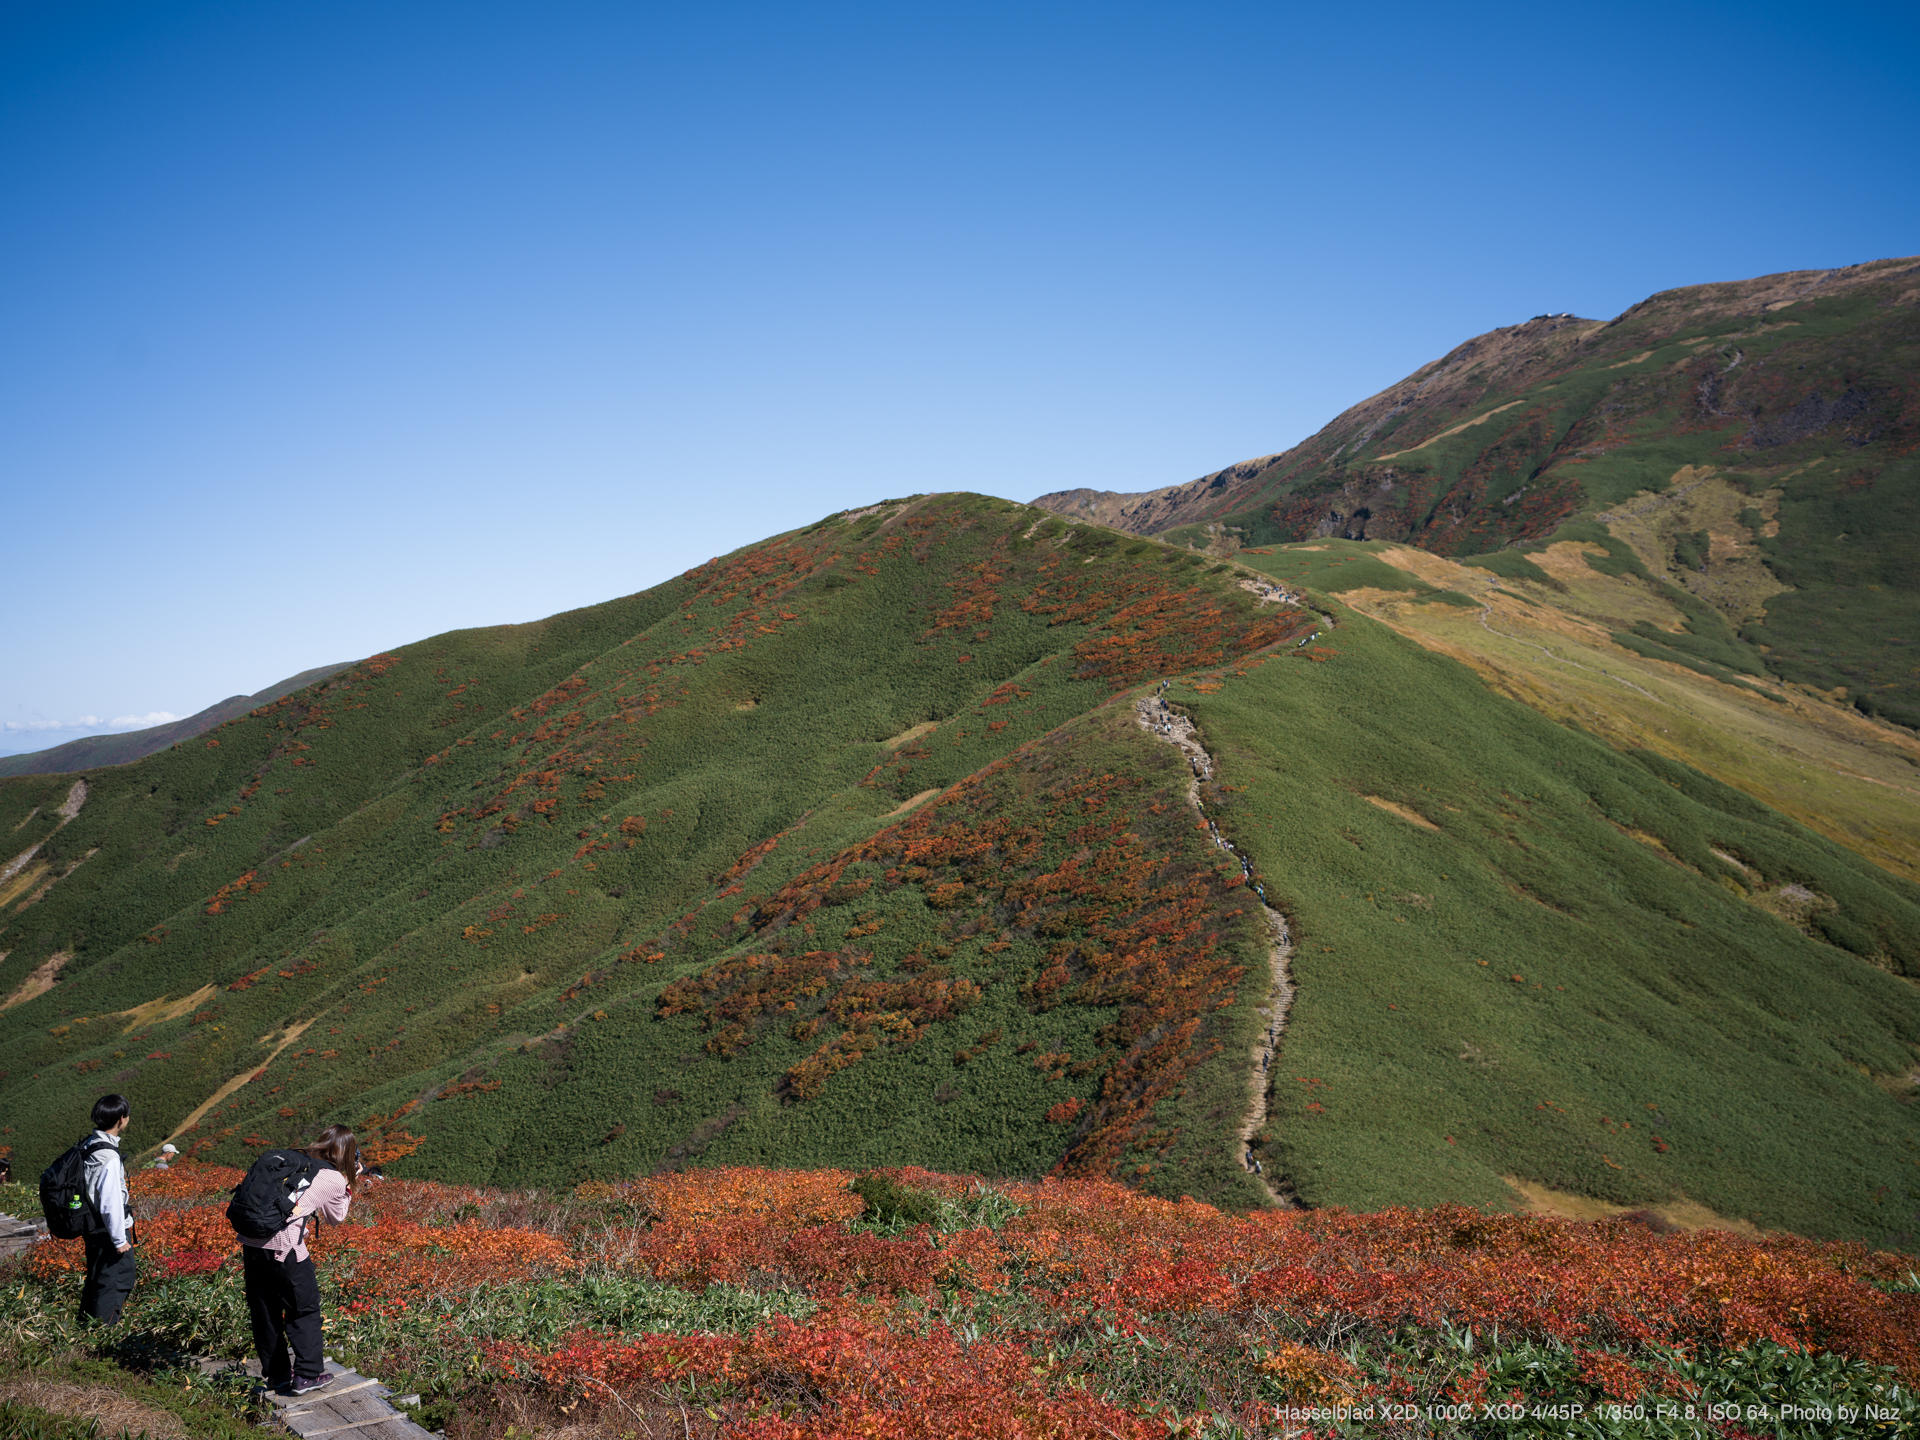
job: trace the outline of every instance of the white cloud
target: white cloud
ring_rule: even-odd
[[[47,720],[9,721],[0,722],[0,730],[12,732],[76,731],[95,732],[106,730],[139,729],[173,722],[181,717],[170,712],[155,711],[142,715],[126,715],[107,720],[91,715],[82,716],[70,721]]]

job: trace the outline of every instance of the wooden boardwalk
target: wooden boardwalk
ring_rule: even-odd
[[[0,1259],[28,1250],[45,1236],[47,1227],[44,1220],[18,1218],[0,1213]]]
[[[325,1437],[336,1437],[340,1440],[435,1440],[435,1435],[395,1409],[390,1402],[394,1393],[379,1381],[338,1366],[329,1359],[329,1368],[337,1377],[326,1389],[293,1398],[268,1391],[279,1420],[304,1440],[321,1440]],[[257,1373],[257,1362],[247,1363],[249,1373]],[[417,1403],[416,1396],[407,1396],[407,1401]]]
[[[336,1378],[326,1389],[295,1397],[268,1391],[264,1394],[276,1412],[269,1425],[277,1421],[305,1440],[336,1437],[340,1440],[439,1440],[437,1432],[429,1432],[393,1407],[391,1401],[397,1397],[411,1404],[419,1402],[417,1395],[398,1397],[380,1381],[345,1368],[329,1357],[326,1365]],[[238,1370],[258,1380],[260,1372],[257,1360],[235,1361],[204,1359],[197,1363],[203,1375]]]

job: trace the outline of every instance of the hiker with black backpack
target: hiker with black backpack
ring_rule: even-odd
[[[94,1129],[54,1161],[40,1177],[41,1202],[51,1237],[85,1239],[86,1270],[79,1311],[80,1324],[116,1322],[137,1278],[136,1244],[124,1167],[117,1147],[130,1122],[130,1105],[125,1096],[111,1093],[97,1100],[90,1111]]]
[[[242,1243],[245,1295],[263,1381],[296,1396],[323,1388],[335,1378],[325,1368],[320,1301],[315,1268],[305,1244],[307,1221],[317,1214],[337,1224],[345,1221],[361,1168],[356,1138],[346,1126],[329,1126],[304,1150],[269,1150],[257,1158],[234,1193],[227,1214]]]

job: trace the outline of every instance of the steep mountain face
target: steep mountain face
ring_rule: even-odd
[[[312,668],[249,696],[232,696],[186,718],[155,727],[112,735],[89,736],[44,750],[0,757],[0,776],[78,773],[97,766],[126,764],[203,733],[258,706],[269,703],[349,668],[350,662]]]
[[[0,1066],[7,1143],[24,1171],[52,1156],[103,1089],[135,1098],[137,1141],[233,1162],[344,1117],[395,1173],[503,1183],[573,1181],[716,1164],[923,1164],[1002,1175],[1093,1174],[1236,1206],[1272,1204],[1268,1182],[1312,1205],[1465,1202],[1510,1209],[1526,1182],[1627,1204],[1682,1198],[1740,1220],[1907,1245],[1920,1231],[1905,1165],[1920,1139],[1908,1076],[1920,1060],[1920,888],[1680,761],[1554,723],[1367,610],[1342,555],[1302,586],[1287,551],[1250,566],[972,495],[883,502],[744,549],[638,595],[524,626],[451,633],[377,657],[133,765],[0,781]],[[1397,572],[1364,544],[1341,541],[1380,582]],[[1456,602],[1404,578],[1399,589],[1431,612]]]
[[[1040,497],[1045,508],[1217,550],[1320,538],[1400,541],[1452,558],[1539,550],[1559,540],[1593,545],[1601,570],[1624,567],[1687,614],[1678,633],[1636,635],[1672,655],[1835,690],[1867,713],[1920,727],[1920,671],[1910,663],[1911,617],[1920,601],[1920,388],[1920,266],[1911,258],[1662,292],[1607,323],[1549,315],[1479,337],[1342,415],[1302,445],[1169,489],[1131,497],[1076,490]]]

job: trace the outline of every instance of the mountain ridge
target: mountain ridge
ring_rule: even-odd
[[[384,654],[130,766],[0,781],[0,814],[25,863],[0,891],[0,1087],[21,1161],[65,1140],[71,1117],[103,1083],[138,1096],[150,1135],[227,1164],[344,1114],[388,1172],[483,1183],[564,1183],[717,1165],[947,1163],[983,1174],[1094,1174],[1238,1209],[1271,1205],[1263,1178],[1314,1206],[1463,1202],[1498,1210],[1530,1203],[1505,1177],[1614,1204],[1693,1203],[1753,1223],[1909,1245],[1920,1223],[1879,1203],[1914,1125],[1904,1077],[1919,1055],[1920,889],[1680,763],[1608,745],[1514,703],[1329,589],[982,496],[885,501],[743,549],[642,594],[527,625],[452,633]],[[1295,994],[1272,1052],[1268,935],[1256,895],[1287,922]],[[1203,775],[1136,720],[1138,701],[1162,694],[1210,760]],[[1243,1139],[1252,1066],[1266,1113]]]
[[[1226,555],[1244,546],[1326,539],[1393,541],[1514,574],[1542,574],[1525,558],[1563,541],[1600,546],[1599,571],[1630,571],[1656,604],[1679,606],[1684,621],[1668,631],[1632,620],[1616,631],[1620,643],[1735,672],[1770,675],[1829,693],[1875,717],[1920,729],[1920,669],[1904,662],[1920,579],[1909,558],[1920,545],[1920,264],[1910,257],[1662,291],[1604,323],[1550,315],[1478,336],[1344,413],[1293,449],[1141,496],[1079,491],[1044,495],[1035,504]],[[1704,480],[1727,498],[1710,516],[1684,498]],[[1713,583],[1729,561],[1733,591]]]
[[[1517,383],[1530,369],[1564,359],[1575,346],[1607,345],[1609,354],[1631,340],[1656,339],[1693,320],[1758,312],[1771,314],[1804,300],[1891,281],[1905,282],[1904,302],[1920,299],[1920,255],[1822,270],[1789,271],[1738,282],[1712,282],[1655,293],[1606,322],[1565,315],[1544,315],[1475,336],[1391,386],[1344,411],[1305,440],[1286,450],[1241,461],[1181,484],[1140,492],[1110,492],[1080,488],[1037,496],[1032,504],[1145,535],[1184,525],[1214,521],[1248,504],[1275,470],[1288,471],[1311,459],[1361,447],[1389,421],[1410,414],[1430,421],[1436,414],[1463,415],[1474,406],[1467,392],[1490,396]],[[1428,433],[1418,445],[1439,437]]]

